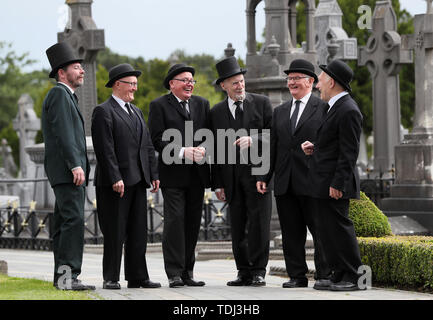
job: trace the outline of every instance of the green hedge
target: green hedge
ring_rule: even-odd
[[[369,266],[372,270],[372,281],[377,283],[407,287],[423,287],[426,289],[433,289],[433,237],[411,236],[390,236],[392,237],[374,238],[369,238],[359,237],[358,241],[361,255],[362,263]]]
[[[381,237],[385,236],[392,235],[391,228],[388,219],[376,205],[362,192],[359,200],[350,199],[349,218],[353,221],[356,235],[359,237]]]

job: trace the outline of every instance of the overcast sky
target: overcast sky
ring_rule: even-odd
[[[98,28],[105,30],[105,42],[107,47],[118,53],[135,57],[142,56],[147,60],[157,57],[165,60],[176,49],[183,49],[189,54],[208,53],[218,58],[222,56],[228,42],[231,42],[236,50],[236,56],[246,57],[246,19],[245,14],[246,0],[94,0],[92,6],[93,18]],[[48,47],[57,42],[57,32],[63,31],[67,18],[65,0],[2,0],[2,7],[0,11],[0,41],[13,42],[13,48],[17,54],[29,53],[31,58],[39,61],[33,67],[39,69],[43,67],[49,69],[45,51]],[[400,0],[401,5],[412,14],[425,13],[426,0]],[[265,24],[263,0],[257,8],[256,24],[258,41],[262,41],[261,36]]]

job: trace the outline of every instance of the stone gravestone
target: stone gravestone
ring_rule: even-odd
[[[367,42],[366,46],[359,48],[359,55],[358,65],[362,66],[366,65],[371,75],[373,82],[373,120],[374,142],[374,172],[388,174],[395,162],[394,151],[394,147],[400,143],[400,103],[399,80],[399,72],[402,64],[412,63],[412,51],[402,47],[400,35],[396,32],[397,28],[397,24],[396,15],[389,0],[385,1],[377,1],[374,11],[372,22],[373,32]]]
[[[315,31],[316,35],[315,48],[317,52],[317,65],[327,64],[334,59],[351,60],[357,59],[357,39],[348,37],[346,32],[342,27],[342,12],[336,0],[320,0],[314,17],[315,21]]]
[[[41,126],[41,122],[33,109],[34,105],[32,98],[27,94],[23,94],[18,101],[18,113],[16,117],[13,121],[13,128],[17,133],[19,138],[20,152],[20,171],[19,178],[34,178],[36,167],[35,163],[31,161],[29,156],[25,150],[26,147],[30,145],[34,145],[36,135]],[[18,187],[19,191],[20,200],[23,205],[28,205],[32,199],[35,185],[33,182],[20,183]]]
[[[96,77],[96,57],[99,50],[105,49],[105,43],[104,30],[97,28],[95,23],[92,18],[91,5],[94,0],[66,0],[66,4],[69,4],[71,15],[70,20],[64,32],[58,34],[58,42],[68,42],[76,52],[80,58],[84,59],[82,65],[85,71],[84,85],[76,91],[79,101],[79,106],[84,118],[86,136],[91,136],[91,118],[93,109],[97,104]]]
[[[415,33],[407,38],[409,47],[415,50],[415,85],[416,91],[414,124],[412,132],[406,135],[401,145],[395,147],[396,167],[396,176],[395,183],[391,188],[391,197],[382,200],[382,210],[388,215],[398,215],[403,213],[419,222],[433,233],[433,111],[433,17],[432,0],[427,0],[427,14],[415,15],[414,24]]]

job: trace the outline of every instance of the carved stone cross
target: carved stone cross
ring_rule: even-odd
[[[75,50],[79,57],[83,59],[82,65],[85,71],[84,85],[76,91],[79,101],[79,106],[84,118],[86,136],[91,136],[91,117],[93,109],[97,103],[96,78],[96,64],[95,62],[98,51],[105,49],[105,45],[104,30],[97,28],[92,18],[91,7],[93,0],[65,0],[71,9],[70,28],[66,28],[64,32],[58,34],[58,42],[67,41]]]
[[[373,82],[373,120],[374,142],[374,171],[384,173],[389,172],[395,162],[394,153],[394,147],[400,143],[400,105],[399,72],[402,64],[412,63],[412,51],[402,47],[400,35],[396,32],[397,28],[396,15],[389,0],[385,1],[377,1],[373,15],[372,24],[373,33],[368,40],[366,46],[359,48],[359,56],[358,65],[362,66],[366,65],[370,71]]]

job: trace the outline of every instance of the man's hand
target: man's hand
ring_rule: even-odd
[[[329,196],[334,199],[337,200],[341,198],[343,194],[342,193],[342,192],[338,190],[331,187],[330,186],[329,192]]]
[[[159,189],[160,181],[161,180],[154,180],[152,181],[152,185],[153,189],[149,192],[153,193],[157,193]]]
[[[256,184],[257,192],[261,193],[262,194],[266,193],[267,191],[267,186],[266,182],[260,181],[259,180]]]
[[[225,193],[223,188],[221,188],[220,191],[215,191],[216,197],[217,195],[218,200],[222,201],[226,201]]]
[[[202,161],[204,159],[206,151],[204,147],[195,147],[194,150],[194,161],[198,163]]]
[[[115,183],[114,183],[112,187],[115,192],[120,193],[120,197],[122,198],[124,194],[124,185],[123,180],[120,180]]]
[[[197,163],[202,161],[205,155],[205,148],[201,147],[186,147],[184,150],[184,157],[192,161],[198,162]]]
[[[73,178],[73,183],[77,186],[78,186],[82,185],[85,181],[85,174],[82,168],[80,167],[79,167],[72,170]]]
[[[303,151],[306,155],[312,155],[314,151],[314,144],[308,141],[306,141],[300,145]]]
[[[252,142],[252,138],[249,136],[243,136],[245,137],[241,137],[234,142],[234,145],[238,145],[240,148],[242,150],[251,146]]]

